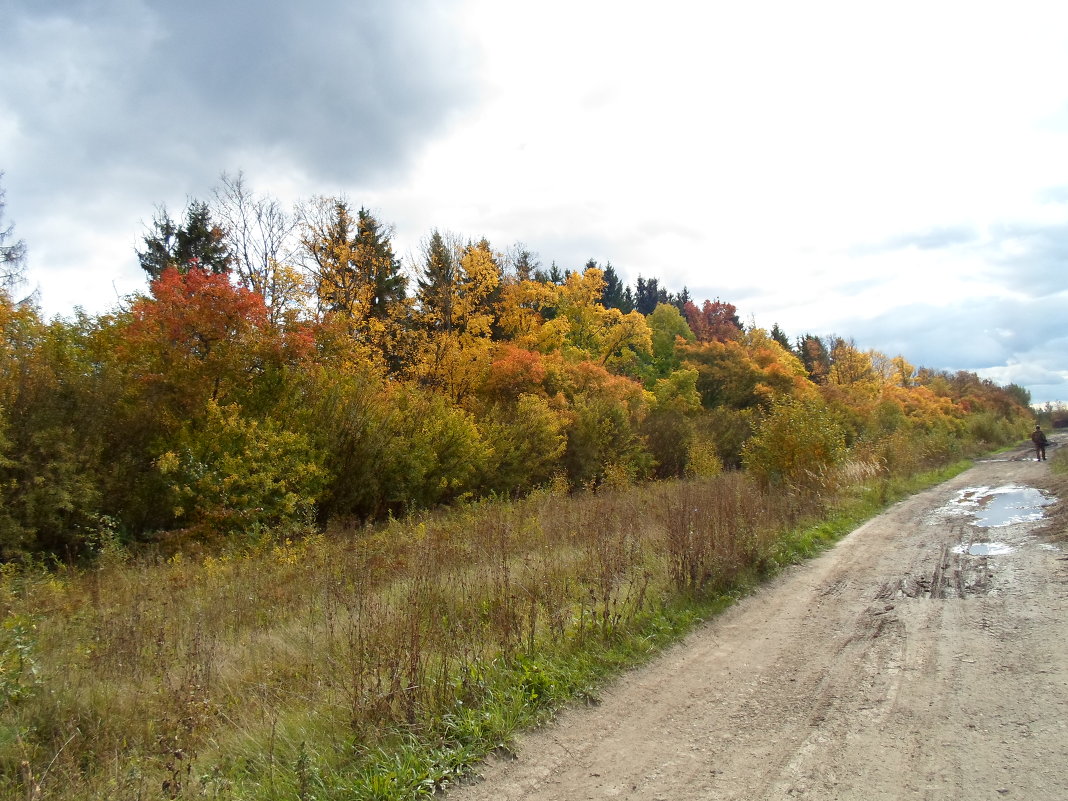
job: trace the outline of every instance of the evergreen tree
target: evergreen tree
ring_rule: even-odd
[[[668,303],[670,299],[667,291],[659,286],[659,280],[655,278],[644,279],[640,276],[636,280],[635,297],[635,310],[648,317],[660,303]]]
[[[633,299],[628,296],[628,291],[609,261],[604,268],[603,276],[605,285],[601,301],[604,308],[615,308],[626,314],[634,310],[633,305]]]
[[[180,225],[171,219],[165,207],[160,206],[153,220],[151,232],[144,236],[145,250],[136,252],[141,265],[152,280],[158,279],[168,267],[174,267],[183,274],[194,268],[201,269],[213,274],[221,274],[229,272],[233,258],[227,242],[226,231],[212,220],[211,212],[207,203],[193,200],[186,209],[184,224]]]
[[[0,289],[10,292],[24,281],[26,245],[23,240],[8,241],[13,235],[13,225],[0,228]],[[6,194],[4,189],[0,185],[0,226],[2,225]],[[0,173],[1,180],[4,173]]]
[[[780,344],[787,352],[794,352],[793,348],[790,343],[786,335],[776,322],[770,332],[771,338]]]
[[[367,286],[367,316],[379,320],[385,320],[391,317],[394,308],[403,303],[406,297],[407,280],[401,271],[401,266],[393,251],[390,233],[369,211],[361,207],[358,213],[355,240],[355,268],[359,276],[359,280]]]
[[[692,303],[692,298],[687,287],[684,286],[681,292],[675,295],[673,295],[670,301],[680,312],[684,312],[687,303]]]
[[[440,232],[435,229],[425,247],[424,263],[417,281],[416,297],[426,326],[434,330],[451,331],[454,316],[453,309],[457,282],[456,265],[452,250]]]
[[[831,365],[831,358],[830,353],[824,342],[818,337],[807,333],[798,339],[796,352],[813,382],[821,384],[827,383]]]

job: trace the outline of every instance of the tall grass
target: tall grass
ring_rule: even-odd
[[[871,512],[904,490],[872,464],[846,466],[819,494],[768,494],[742,473],[571,496],[545,491],[518,502],[483,503],[367,529],[340,529],[279,542],[253,543],[213,556],[132,557],[108,545],[94,569],[4,570],[0,577],[0,796],[12,799],[382,799],[422,797],[455,778],[470,764],[567,699],[594,696],[599,678],[667,643],[700,616],[761,576],[827,543],[847,528],[816,530],[809,525],[833,512],[845,521]]]

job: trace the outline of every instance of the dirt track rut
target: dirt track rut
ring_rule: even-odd
[[[1046,507],[1044,520],[982,527],[973,514],[991,504],[995,487],[1048,487],[1049,469],[1021,452],[981,463],[951,481],[905,500],[855,531],[820,558],[794,568],[703,627],[657,661],[622,678],[605,692],[600,706],[566,711],[554,724],[520,739],[515,759],[497,759],[483,767],[478,780],[450,791],[448,801],[576,801],[583,799],[754,801],[765,799],[1068,799],[1068,549],[1065,502]]]

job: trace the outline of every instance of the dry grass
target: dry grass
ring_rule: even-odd
[[[536,495],[518,503],[489,503],[369,529],[337,531],[207,558],[140,561],[113,554],[92,571],[4,572],[0,586],[4,614],[0,730],[0,792],[14,799],[275,797],[278,765],[307,764],[308,748],[321,760],[343,762],[400,730],[419,732],[460,704],[477,708],[486,664],[543,650],[580,647],[584,639],[605,637],[672,599],[717,591],[773,560],[779,535],[812,509],[796,497],[767,495],[740,473],[715,478],[574,496]]]

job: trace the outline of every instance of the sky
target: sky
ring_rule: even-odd
[[[547,0],[248,0],[0,0],[0,166],[6,198],[3,220],[28,247],[28,278],[46,315],[103,314],[147,285],[135,253],[159,205],[178,215],[190,199],[210,199],[224,171],[288,205],[316,195],[343,196],[393,226],[395,251],[413,268],[432,229],[489,241],[502,252],[521,242],[547,265],[579,270],[590,258],[612,265],[625,282],[654,277],[668,290],[733,303],[744,323],[801,334],[836,335],[923,367],[971,371],[999,383],[1025,386],[1036,403],[1068,401],[1068,5],[1061,0],[876,2]]]

